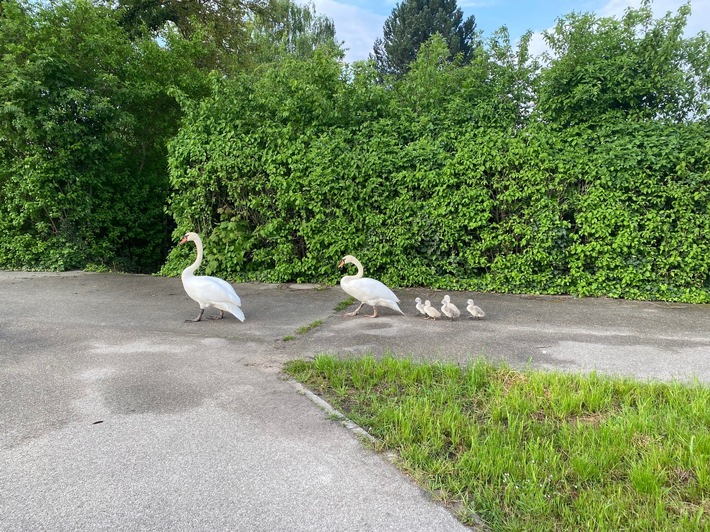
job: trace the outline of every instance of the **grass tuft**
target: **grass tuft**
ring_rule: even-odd
[[[473,525],[477,514],[495,530],[577,530],[593,528],[607,530],[697,530],[710,528],[710,388],[699,384],[644,383],[626,379],[513,370],[479,360],[464,368],[446,364],[426,365],[392,357],[339,360],[330,356],[318,356],[312,361],[289,362],[285,371],[325,398],[378,439],[378,449],[398,452],[400,465],[440,499],[456,506],[463,522]]]
[[[296,330],[294,335],[289,335],[283,338],[283,342],[295,340],[297,337],[297,335],[302,335],[307,333],[318,326],[322,325],[323,321],[321,320],[315,320],[315,321],[305,326],[300,327]]]
[[[301,327],[296,330],[296,334],[305,334],[312,330],[313,329],[321,325],[322,325],[323,321],[321,320],[315,320],[315,321],[305,326]]]
[[[344,310],[356,302],[356,298],[350,297],[338,303],[334,309],[334,311],[339,312]]]

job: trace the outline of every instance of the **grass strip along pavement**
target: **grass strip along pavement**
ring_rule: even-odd
[[[520,371],[478,360],[465,367],[448,364],[421,364],[395,357],[344,359],[321,355],[310,361],[295,361],[287,364],[286,371],[376,437],[378,450],[396,451],[398,465],[443,502],[454,507],[463,522],[473,524],[477,515],[494,530],[628,529],[639,530],[710,530],[710,388],[701,384],[656,383],[589,375]]]

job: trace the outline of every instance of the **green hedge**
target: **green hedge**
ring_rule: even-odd
[[[648,0],[618,20],[586,14],[567,15],[545,36],[551,51],[544,64],[528,55],[529,34],[513,47],[505,29],[495,33],[464,66],[435,35],[420,50],[404,78],[384,81],[370,61],[344,65],[338,51],[325,46],[302,60],[285,53],[276,64],[255,64],[237,73],[206,75],[199,66],[211,50],[196,33],[190,41],[167,32],[165,42],[129,38],[110,9],[86,0],[70,0],[45,6],[19,0],[3,2],[0,12],[0,260],[0,268],[94,268],[155,272],[167,253],[172,214],[177,228],[173,236],[197,229],[206,239],[206,271],[232,279],[337,282],[336,262],[347,252],[359,256],[369,274],[393,285],[710,302],[708,267],[710,35],[683,36],[689,5],[655,21]],[[172,250],[161,273],[178,274],[194,254],[190,246]]]
[[[395,286],[427,286],[443,288],[603,296],[710,302],[708,219],[710,145],[707,124],[606,117],[580,127],[562,128],[519,113],[520,106],[490,106],[505,95],[504,87],[491,87],[483,70],[486,60],[465,68],[439,63],[434,46],[399,86],[387,87],[368,82],[372,73],[365,66],[344,76],[339,62],[323,53],[307,63],[286,62],[255,75],[233,80],[214,78],[212,96],[197,103],[184,102],[187,117],[170,150],[171,180],[175,191],[170,208],[179,226],[175,234],[196,229],[206,237],[206,271],[237,279],[337,282],[337,260],[348,252],[360,258],[369,274]],[[162,273],[175,274],[184,266],[191,249],[174,251]]]
[[[0,8],[0,251],[0,268],[65,270],[79,268],[153,272],[163,264],[172,226],[164,208],[169,189],[167,170],[167,141],[177,130],[180,109],[175,98],[167,94],[172,85],[197,95],[207,79],[191,65],[189,43],[167,41],[163,46],[149,38],[132,42],[116,20],[116,13],[107,7],[96,6],[87,0],[79,0],[39,6],[17,1],[3,2]]]

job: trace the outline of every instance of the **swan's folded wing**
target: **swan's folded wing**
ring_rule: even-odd
[[[347,284],[347,289],[343,287],[346,292],[360,301],[364,301],[389,300],[398,303],[400,301],[394,293],[385,285],[381,282],[377,280],[369,278],[354,279]]]
[[[230,284],[223,280],[215,277],[205,276],[195,276],[190,281],[189,291],[192,292],[191,297],[201,302],[213,305],[219,302],[226,302],[241,306],[241,301],[234,289]],[[197,297],[193,296],[194,293]]]

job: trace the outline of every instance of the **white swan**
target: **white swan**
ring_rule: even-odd
[[[424,309],[428,316],[434,319],[435,320],[440,317],[441,317],[441,314],[435,307],[431,306],[430,300],[426,300],[424,304]]]
[[[245,317],[241,308],[241,300],[229,283],[221,279],[210,276],[195,276],[194,272],[200,267],[203,257],[203,246],[199,235],[193,232],[187,232],[181,240],[180,244],[190,241],[194,241],[197,249],[197,257],[194,263],[183,270],[181,277],[184,288],[188,296],[200,304],[200,310],[198,317],[192,320],[184,320],[190,322],[196,322],[201,321],[205,308],[212,307],[220,310],[220,315],[209,319],[223,319],[225,310],[241,321],[245,322]]]
[[[338,263],[338,268],[342,267],[346,264],[353,264],[358,268],[358,273],[353,276],[343,276],[340,282],[341,288],[349,295],[361,302],[360,306],[353,312],[345,314],[347,316],[356,316],[364,304],[372,306],[374,311],[372,315],[366,315],[375,319],[378,315],[376,306],[380,306],[390,308],[404,315],[397,303],[401,302],[394,293],[385,285],[377,280],[363,277],[364,270],[362,265],[357,258],[351,255],[347,255]]]
[[[460,312],[458,308],[450,301],[450,295],[445,295],[442,301],[441,312],[446,316],[453,321],[453,319],[460,317]]]
[[[427,320],[427,315],[425,309],[424,311],[424,306],[420,298],[418,297],[414,300],[416,304],[416,308]]]
[[[475,305],[473,299],[467,299],[467,311],[472,315],[470,316],[477,319],[485,317],[485,314],[481,308]]]

